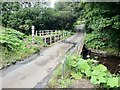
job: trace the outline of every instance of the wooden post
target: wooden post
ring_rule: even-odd
[[[50,35],[50,29],[48,32],[48,35]]]
[[[49,29],[47,32],[47,35],[51,35],[49,33]]]
[[[60,35],[60,31],[59,29],[59,33]]]
[[[41,36],[44,36],[42,34],[42,30],[41,32]]]
[[[54,37],[54,42],[56,42],[56,34]]]
[[[60,33],[59,35],[59,41],[60,39]]]
[[[49,35],[51,35],[51,29],[49,32]]]
[[[41,29],[39,32],[39,36],[41,36]]]
[[[63,34],[63,39],[64,37],[64,32]]]
[[[44,31],[42,31],[42,36],[44,36]]]
[[[52,37],[50,35],[50,46],[52,42]]]
[[[42,36],[44,36],[44,31],[42,31]]]
[[[60,41],[62,38],[62,34],[60,34]]]
[[[41,33],[41,31],[39,31],[39,35],[42,36]]]
[[[35,28],[36,27],[32,26],[32,44],[34,44],[34,32]]]
[[[37,30],[36,32],[36,37],[37,35]]]
[[[46,36],[44,39],[44,43],[46,43]]]

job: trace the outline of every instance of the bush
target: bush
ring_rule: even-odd
[[[92,34],[87,34],[85,38],[85,43],[87,46],[87,47],[96,49],[100,49],[105,47],[109,45],[108,44],[105,40],[106,40],[108,39],[104,37],[106,36],[102,36],[104,35],[100,33],[90,33]]]

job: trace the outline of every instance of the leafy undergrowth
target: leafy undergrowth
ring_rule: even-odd
[[[62,77],[62,67],[60,66],[55,72],[53,76],[49,82],[48,86],[52,88],[58,88],[56,87],[65,88],[69,88],[69,86],[77,80],[79,80],[83,78],[90,80],[90,82],[94,84],[95,88],[116,88],[120,87],[119,82],[118,84],[118,79],[119,81],[120,77],[119,75],[115,75],[111,74],[105,66],[101,64],[95,63],[95,61],[91,59],[85,60],[81,58],[82,57],[75,55],[71,55],[73,56],[68,56],[66,62],[65,75],[63,80]]]
[[[40,46],[37,44],[36,43],[37,41],[41,41],[38,43],[42,43],[41,38],[42,37],[35,37],[35,44],[33,45],[31,44],[32,38],[30,36],[26,36],[26,35],[20,32],[13,29],[7,28],[2,28],[4,29],[0,37],[0,48],[2,51],[0,53],[0,57],[2,57],[0,61],[1,65],[0,67],[3,67],[8,66],[13,63],[13,65],[16,61],[24,59],[24,58],[29,56],[30,55],[39,51],[40,50]]]
[[[50,88],[67,88],[71,86],[71,85],[74,81],[69,78],[70,76],[69,72],[66,71],[65,74],[64,80],[62,77],[62,65],[57,66],[59,67],[54,71],[53,77],[49,80],[48,85],[47,87]]]
[[[102,33],[97,33],[93,32],[91,33],[86,35],[85,42],[85,43],[87,47],[88,48],[100,50],[105,51],[108,53],[106,54],[115,55],[120,55],[120,50],[119,52],[118,46],[117,48],[114,44],[113,46],[113,42],[112,44],[109,39],[106,37],[108,36]]]

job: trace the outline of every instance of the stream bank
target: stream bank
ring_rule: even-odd
[[[99,61],[99,64],[102,64],[106,66],[111,73],[116,74],[120,74],[120,56],[116,56],[107,54],[107,52],[99,50],[91,49],[85,47],[85,46],[84,44],[82,55],[84,59],[89,59],[87,58],[93,59]]]

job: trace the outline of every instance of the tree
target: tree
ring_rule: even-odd
[[[19,10],[20,6],[21,5],[17,2],[3,2],[1,3],[0,4],[1,4],[1,8],[2,18],[2,25],[6,27],[7,27],[8,22],[7,21],[9,20],[9,16],[14,12]]]
[[[120,6],[120,2],[116,2],[110,3],[111,2],[102,3],[98,3],[92,2],[94,3],[85,3],[83,4],[84,8],[84,17],[86,20],[86,32],[91,33],[91,32],[102,33],[104,37],[102,38],[104,42],[104,39],[108,44],[108,45],[110,48],[115,47],[113,48],[117,47],[119,50],[120,52],[120,34],[119,36],[120,30],[120,12],[119,8]]]

